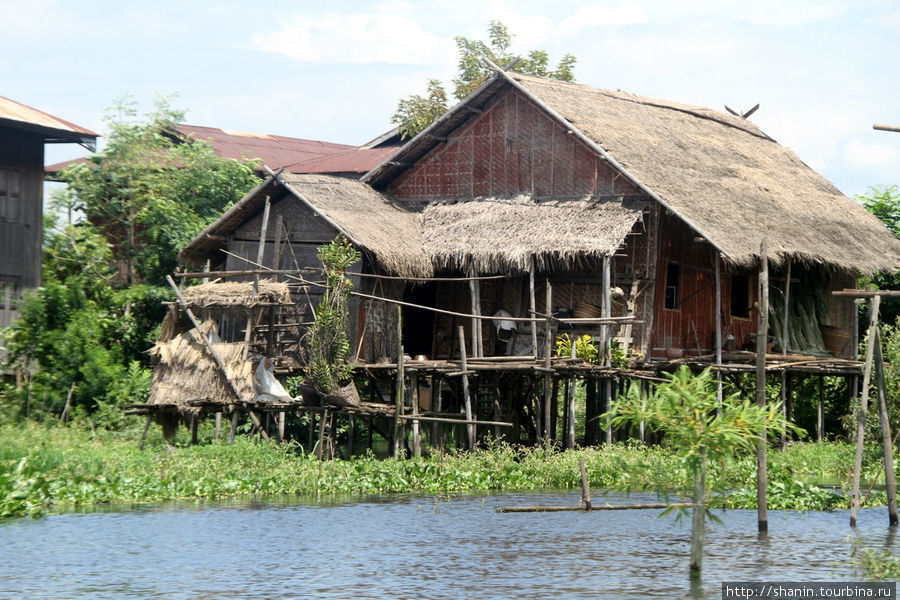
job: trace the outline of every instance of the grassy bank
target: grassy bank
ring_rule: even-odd
[[[585,457],[592,489],[653,489],[674,493],[689,488],[689,473],[681,457],[670,449],[629,444],[564,452],[498,446],[473,453],[452,453],[412,460],[380,460],[370,456],[321,463],[294,445],[265,444],[255,439],[239,437],[233,447],[218,443],[170,448],[156,440],[140,451],[133,436],[71,428],[47,428],[34,424],[0,425],[0,516],[38,515],[55,507],[126,501],[155,501],[180,498],[210,498],[241,495],[289,494],[449,493],[485,490],[555,489],[579,486],[578,459]],[[784,452],[770,452],[770,507],[810,510],[845,506],[846,500],[816,485],[847,482],[853,449],[842,443],[796,444]],[[755,456],[748,456],[710,469],[714,487],[732,491],[716,501],[732,507],[755,507]],[[874,474],[880,465],[874,455],[868,468]]]

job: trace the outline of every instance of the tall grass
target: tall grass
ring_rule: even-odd
[[[37,515],[52,507],[128,501],[154,501],[179,498],[211,498],[241,495],[293,494],[446,493],[487,490],[561,489],[580,486],[578,459],[584,457],[593,489],[647,489],[676,494],[688,488],[691,477],[683,457],[669,448],[632,443],[562,452],[496,445],[470,453],[442,453],[415,460],[381,460],[370,454],[346,460],[320,462],[294,444],[266,444],[255,438],[238,437],[232,447],[219,442],[171,447],[153,435],[145,449],[139,451],[136,438],[72,427],[47,427],[32,423],[0,426],[0,516]],[[796,444],[784,452],[770,452],[770,470],[773,480],[785,482],[781,506],[791,508],[792,494],[809,496],[816,484],[846,481],[853,450],[847,443]],[[712,468],[710,475],[716,489],[751,489],[755,481],[755,457],[745,456]],[[755,492],[744,497],[732,491],[729,506],[744,506],[755,500]],[[826,508],[837,504],[815,505],[807,496],[797,508]]]

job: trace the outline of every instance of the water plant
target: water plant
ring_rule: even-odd
[[[759,407],[733,394],[718,405],[714,374],[710,368],[695,376],[685,365],[673,374],[667,374],[668,381],[655,386],[647,394],[643,393],[640,386],[632,384],[627,393],[616,402],[605,416],[614,426],[643,424],[651,430],[664,433],[668,443],[682,451],[693,480],[691,556],[689,569],[692,577],[699,577],[702,565],[702,552],[709,487],[707,481],[707,465],[710,460],[717,461],[732,457],[738,451],[749,451],[755,447],[760,433],[779,434],[791,427],[783,417],[778,405]]]

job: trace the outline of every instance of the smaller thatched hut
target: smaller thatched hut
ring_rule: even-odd
[[[213,350],[225,368],[224,374],[218,367],[201,337],[183,312],[173,305],[164,322],[159,340],[150,351],[155,365],[148,404],[173,406],[180,415],[196,414],[197,410],[192,404],[198,401],[220,403],[225,406],[238,401],[250,401],[254,398],[253,377],[254,356],[247,351],[249,341],[223,341],[219,334],[219,321],[235,314],[248,314],[261,305],[290,304],[290,292],[286,283],[265,280],[260,282],[256,293],[252,282],[213,282],[185,289],[182,294],[188,306],[202,321],[202,329],[212,343]],[[237,399],[228,380],[230,380],[241,396]],[[251,322],[244,318],[245,327]]]

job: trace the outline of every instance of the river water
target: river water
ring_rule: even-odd
[[[689,518],[677,524],[672,516],[660,517],[660,510],[496,514],[497,507],[524,505],[578,505],[579,492],[547,493],[507,493],[477,496],[351,498],[311,501],[301,499],[249,500],[128,507],[0,521],[0,598],[105,599],[144,598],[177,599],[283,598],[364,599],[551,599],[721,598],[721,581],[851,581],[860,579],[849,564],[853,537],[861,537],[870,548],[890,549],[895,542],[888,530],[886,509],[864,509],[855,533],[848,527],[848,511],[813,513],[770,511],[770,535],[758,537],[755,510],[716,511],[724,523],[708,525],[702,585],[693,587],[688,583]],[[660,501],[647,495],[595,497],[595,504]]]

